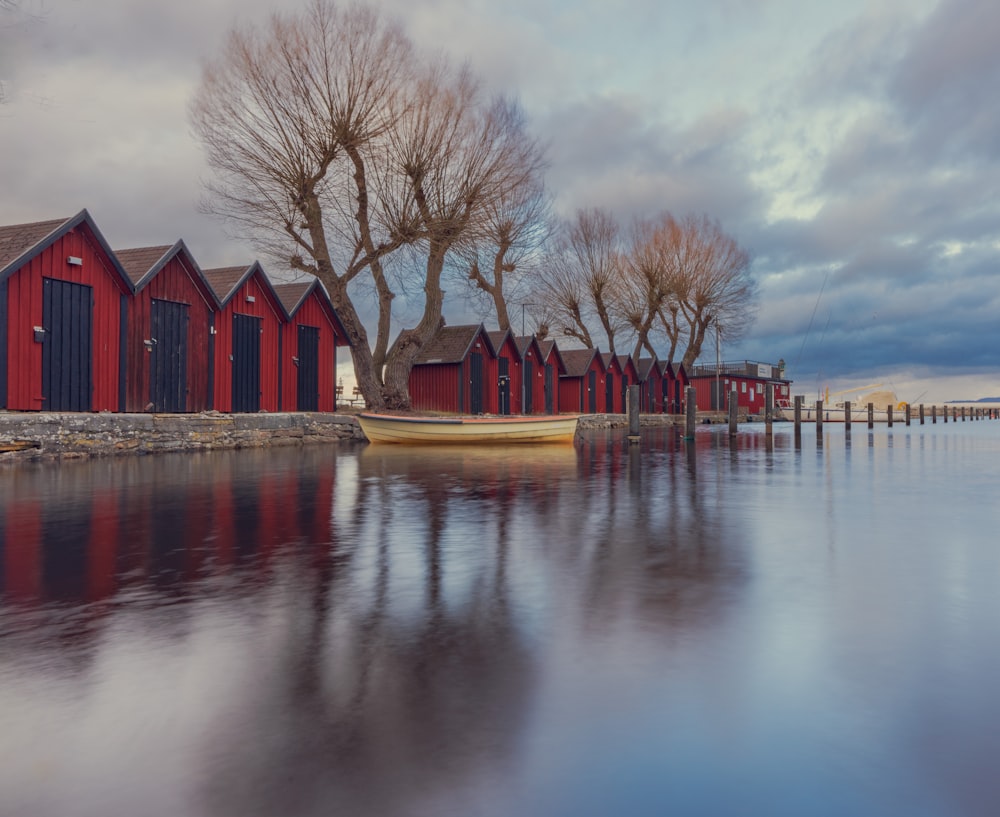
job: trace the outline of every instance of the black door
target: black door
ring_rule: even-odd
[[[544,388],[545,394],[545,413],[551,416],[554,412],[554,408],[555,396],[554,392],[555,388],[555,381],[554,366],[551,364],[545,364],[545,384]]]
[[[483,411],[483,354],[472,352],[469,359],[470,365],[470,414],[481,414]]]
[[[234,314],[233,319],[232,386],[232,412],[258,412],[260,407],[260,358],[262,319],[250,315]]]
[[[630,385],[628,376],[623,374],[621,385],[621,403],[623,412],[627,412],[627,397],[629,385]]]
[[[533,401],[532,397],[534,376],[533,371],[533,362],[530,360],[525,360],[523,366],[523,381],[522,385],[523,397],[522,403],[523,407],[522,412],[527,415],[533,413]]]
[[[509,359],[501,356],[498,360],[498,413],[501,415],[508,415],[511,413],[510,402],[510,388]]]
[[[587,390],[588,394],[588,412],[592,414],[596,413],[596,372],[590,371],[588,374],[588,386]]]
[[[42,359],[42,386],[43,408],[48,411],[90,411],[92,403],[92,330],[94,305],[92,287],[71,282],[45,278],[43,282],[43,332],[39,333],[43,342]]]
[[[606,410],[607,413],[614,413],[614,377],[612,373],[608,373],[606,376],[606,386],[605,390]]]
[[[187,411],[187,376],[186,367],[188,354],[187,335],[189,316],[189,306],[183,303],[155,299],[151,301],[150,398],[155,412],[181,413]]]
[[[296,360],[297,372],[297,411],[318,411],[319,401],[319,328],[300,325],[298,329],[297,356]]]

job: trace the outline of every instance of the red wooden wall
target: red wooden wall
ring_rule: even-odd
[[[84,222],[69,230],[7,278],[7,408],[13,410],[45,410],[42,394],[42,344],[34,340],[34,327],[42,325],[43,277],[87,285],[93,288],[92,357],[92,411],[121,411],[121,372],[122,298],[131,295],[131,290]],[[82,265],[70,265],[66,260],[71,256],[81,259]]]
[[[126,355],[128,376],[126,411],[143,411],[150,398],[150,356],[144,342],[151,337],[151,301],[156,299],[189,304],[187,378],[187,412],[197,412],[213,408],[210,396],[209,368],[205,357],[210,346],[210,328],[217,308],[216,304],[195,281],[196,274],[179,254],[175,254],[167,263],[134,297],[129,314],[128,346]]]
[[[298,329],[299,325],[319,328],[319,393],[318,412],[335,412],[336,358],[337,332],[328,310],[321,302],[322,295],[314,287],[288,322],[283,325],[281,411],[299,411],[297,403],[297,369],[292,358],[297,357]]]
[[[269,286],[262,283],[260,272],[256,272],[242,284],[224,305],[216,320],[214,404],[215,410],[229,413],[232,409],[232,361],[233,339],[232,326],[234,313],[262,318],[262,329],[260,353],[260,411],[278,412],[279,376],[279,349],[282,324],[284,320],[281,307],[274,299],[273,293]],[[247,296],[254,298],[254,302],[247,302]]]

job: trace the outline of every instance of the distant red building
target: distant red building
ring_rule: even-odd
[[[122,411],[126,401],[125,355],[129,305],[133,291],[131,282],[86,209],[71,218],[0,227],[0,409],[41,411]]]
[[[762,413],[765,408],[766,385],[773,384],[775,404],[789,400],[791,381],[784,378],[784,366],[782,362],[777,365],[752,361],[741,361],[710,365],[693,365],[690,375],[691,385],[696,389],[698,409],[703,410],[725,410],[730,396],[734,391],[737,396],[737,405],[751,415]]]
[[[606,371],[600,351],[594,349],[573,349],[560,352],[567,371],[560,377],[559,390],[560,412],[602,413],[606,411],[605,376]]]
[[[662,378],[663,412],[670,414],[682,414],[685,410],[685,393],[690,384],[690,380],[683,363],[676,363],[664,361],[659,364]]]
[[[338,345],[346,345],[346,332],[325,290],[317,278],[310,281],[275,285],[274,289],[289,317],[288,323],[284,324],[281,351],[282,380],[279,404],[280,411],[336,411],[336,351]]]
[[[216,295],[182,240],[171,246],[118,250],[115,254],[132,282],[135,292],[129,312],[126,358],[126,411],[195,412],[213,408],[214,340],[213,330],[219,305]]]
[[[655,356],[647,358],[641,358],[635,363],[640,386],[640,397],[641,411],[648,413],[662,413],[664,404],[663,393],[663,376],[657,358]]]
[[[523,414],[522,399],[523,372],[521,354],[514,337],[508,330],[487,333],[494,350],[497,368],[497,392],[495,413],[500,415]]]
[[[623,392],[625,380],[623,374],[619,357],[608,353],[602,353],[601,356],[605,371],[604,397],[603,404],[605,413],[624,413],[625,399]]]
[[[483,325],[478,325],[444,326],[421,350],[411,371],[408,383],[412,407],[416,409],[465,414],[497,413],[498,369],[493,345]]]
[[[282,358],[280,352],[283,325],[289,320],[283,305],[259,263],[255,262],[248,267],[232,267],[207,270],[203,272],[219,299],[220,309],[215,328],[214,400],[216,409],[223,412],[237,412],[278,411]]]

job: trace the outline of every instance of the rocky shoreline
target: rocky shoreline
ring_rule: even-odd
[[[364,442],[365,438],[352,412],[324,413],[297,412],[291,413],[227,414],[209,411],[195,414],[72,413],[0,412],[0,465],[17,463],[174,452],[350,442]],[[579,430],[623,428],[627,425],[627,416],[620,414],[581,415]],[[662,426],[683,423],[684,418],[667,415],[640,415],[641,426]]]

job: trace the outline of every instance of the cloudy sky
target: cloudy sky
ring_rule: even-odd
[[[760,315],[750,338],[721,352],[724,359],[784,360],[797,393],[886,381],[911,402],[1000,395],[1000,48],[1000,4],[993,0],[707,0],[621,0],[615,3],[581,0],[384,0],[372,4],[399,18],[418,45],[469,61],[490,88],[519,95],[536,133],[550,145],[549,184],[561,213],[600,205],[623,218],[658,211],[708,213],[752,253],[761,291]],[[165,4],[124,0],[16,0],[16,11],[0,11],[0,73],[6,102],[0,107],[0,225],[67,216],[87,207],[114,248],[161,244],[184,238],[202,267],[250,262],[256,250],[227,239],[223,225],[199,213],[197,203],[208,171],[187,121],[187,106],[205,60],[235,22],[263,20],[272,9],[292,10],[299,0],[180,0]]]

